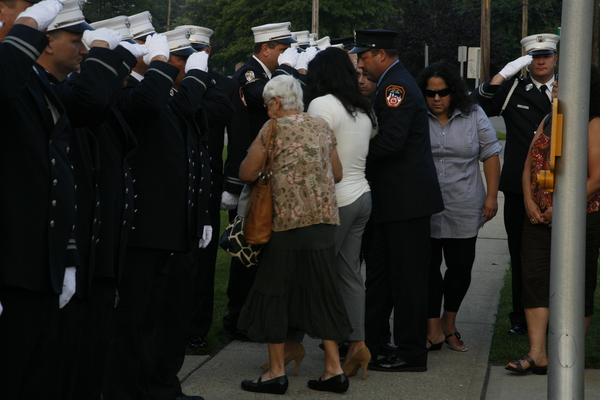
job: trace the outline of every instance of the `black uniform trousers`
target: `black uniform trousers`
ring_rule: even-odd
[[[427,303],[428,277],[430,258],[430,215],[413,219],[378,223],[373,224],[373,235],[366,272],[366,317],[365,322],[366,344],[372,355],[373,359],[377,359],[379,348],[387,343],[389,332],[389,319],[393,308],[394,311],[393,332],[394,342],[398,347],[395,354],[407,363],[417,366],[426,366],[427,360],[426,338],[427,332]]]
[[[171,261],[171,252],[167,250],[128,247],[125,256],[124,265],[121,281],[118,287],[119,297],[115,315],[115,337],[109,348],[106,364],[103,392],[104,400],[146,398],[150,384],[154,346],[154,337]]]
[[[512,289],[512,303],[513,311],[509,314],[510,321],[512,326],[518,324],[525,328],[527,326],[524,312],[522,296],[522,262],[521,258],[522,240],[523,221],[526,215],[523,195],[518,193],[503,192],[505,197],[504,208],[504,222],[511,261]]]
[[[53,400],[59,399],[60,381],[56,380],[56,372],[59,368],[60,362],[55,353],[59,337],[59,295],[55,294],[33,291],[12,286],[0,285],[0,302],[4,308],[0,320],[0,394],[2,399],[38,400],[40,392],[44,392],[44,399]],[[23,329],[15,330],[14,326],[19,326]]]

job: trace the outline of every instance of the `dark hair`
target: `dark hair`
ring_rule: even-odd
[[[269,41],[267,42],[255,43],[253,48],[254,50],[254,54],[257,54],[261,52],[262,46],[263,44],[267,44],[270,49],[274,49],[279,43],[275,41]]]
[[[330,47],[322,51],[318,52],[308,66],[307,78],[307,88],[308,92],[307,105],[315,98],[330,94],[336,97],[342,104],[348,113],[355,117],[359,110],[365,112],[371,120],[373,126],[376,126],[376,121],[370,103],[361,93],[358,84],[358,75],[352,62],[345,51],[334,47]]]
[[[600,69],[595,65],[591,66],[590,90],[590,94],[589,117],[591,118],[596,117],[600,117]]]
[[[435,77],[443,79],[450,90],[450,94],[452,97],[449,109],[449,113],[451,113],[457,109],[466,114],[469,114],[473,109],[473,104],[470,100],[467,87],[464,81],[461,77],[457,69],[452,65],[444,61],[442,61],[430,65],[423,70],[417,79],[417,82],[422,91],[426,90],[430,78]]]

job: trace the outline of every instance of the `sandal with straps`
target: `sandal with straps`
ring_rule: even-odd
[[[531,372],[538,375],[546,375],[548,367],[546,366],[540,367],[536,366],[535,361],[529,355],[525,355],[522,359],[513,363],[516,367],[512,367],[508,365],[505,366],[505,369],[509,371],[521,374],[525,374]],[[523,368],[523,362],[525,361],[529,363],[529,368]]]
[[[451,334],[445,336],[445,340],[444,341],[445,343],[450,349],[461,352],[465,352],[468,351],[468,348],[458,348],[453,346],[448,339],[453,336],[454,336],[458,339],[460,344],[462,345],[465,343],[461,340],[461,336],[459,332],[458,331]]]

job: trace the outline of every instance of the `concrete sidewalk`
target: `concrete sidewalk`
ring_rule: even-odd
[[[499,214],[480,231],[477,246],[477,252],[470,288],[458,314],[457,326],[470,351],[463,353],[454,351],[444,346],[442,350],[429,353],[428,371],[421,373],[404,372],[396,373],[368,371],[366,380],[362,381],[359,374],[350,378],[350,389],[342,396],[347,399],[378,399],[382,400],[399,399],[435,399],[444,400],[471,399],[475,400],[526,399],[546,399],[546,376],[518,375],[505,371],[503,366],[490,367],[488,362],[499,296],[505,272],[509,265],[509,258],[503,220],[503,195],[499,195]],[[267,360],[267,345],[233,341],[214,357],[202,356],[188,356],[180,374],[184,394],[202,396],[207,400],[261,399],[278,397],[271,395],[245,392],[239,387],[243,379],[255,379],[263,373],[258,365]],[[285,396],[289,399],[338,399],[341,395],[310,390],[307,386],[308,379],[317,379],[323,372],[323,353],[318,347],[319,341],[306,337],[304,343],[307,353],[297,377],[293,376],[294,363],[289,363],[286,369],[290,384]],[[600,370],[587,370],[586,375],[586,399],[600,399]]]

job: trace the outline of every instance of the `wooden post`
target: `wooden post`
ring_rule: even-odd
[[[524,38],[529,35],[528,34],[528,0],[523,0],[522,9],[522,33],[521,37]],[[526,75],[527,77],[527,70],[528,69],[524,68],[521,71],[521,75],[525,77]],[[525,50],[524,46],[521,46],[522,49],[521,54],[522,56],[525,55]]]
[[[171,10],[172,0],[168,0],[168,4],[167,25],[166,30],[169,31],[171,30]]]
[[[480,40],[481,56],[480,81],[484,82],[489,79],[490,75],[490,18],[491,20],[490,4],[491,0],[482,0],[481,23],[481,36]]]
[[[319,0],[313,0],[312,21],[312,29],[311,33],[316,33],[318,38],[319,28]]]

